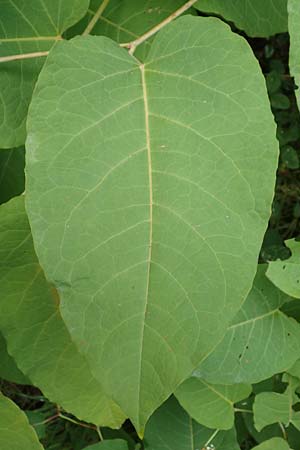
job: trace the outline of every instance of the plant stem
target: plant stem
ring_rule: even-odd
[[[92,30],[104,11],[108,4],[110,0],[103,0],[103,1],[91,20],[82,34],[82,36],[85,36],[89,34]]]
[[[279,425],[281,429],[283,436],[284,439],[287,440],[287,434],[285,429],[282,423],[280,422],[279,421]]]
[[[188,9],[199,0],[190,0],[184,4],[184,5],[174,12],[160,23],[138,38],[128,43],[120,44],[121,47],[129,48],[129,52],[132,56],[138,46],[140,45],[159,31],[165,26],[188,10]],[[42,52],[29,53],[0,57],[0,63],[18,60],[27,59],[46,56],[49,54],[49,51]],[[84,36],[89,34],[93,28],[108,4],[110,0],[103,0],[103,1],[93,18],[88,25],[84,31],[82,35]]]
[[[103,441],[104,439],[102,434],[101,429],[98,425],[96,428],[96,430],[100,439],[100,441]]]
[[[251,410],[243,409],[235,408],[234,411],[237,412],[246,413],[253,414],[253,411]]]
[[[68,421],[72,423],[82,427],[91,429],[96,430],[97,427],[90,425],[87,424],[82,422],[79,422],[61,413],[57,416],[64,420]]]
[[[208,447],[208,446],[219,432],[221,430],[217,429],[216,429],[212,435],[210,436],[209,440],[205,443],[204,448],[207,447]]]
[[[197,0],[189,0],[189,1],[184,4],[184,5],[174,12],[160,23],[138,38],[133,41],[127,43],[121,44],[120,43],[121,47],[124,47],[129,49],[129,53],[132,55],[138,46],[144,42],[151,37],[176,18],[183,14],[186,11],[192,6],[196,3]]]
[[[28,59],[39,57],[47,56],[49,53],[49,51],[46,51],[42,52],[36,52],[32,53],[20,54],[2,57],[0,57],[0,63],[8,62],[17,60]]]

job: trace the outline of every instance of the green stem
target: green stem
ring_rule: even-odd
[[[57,416],[64,420],[68,421],[72,423],[82,427],[91,429],[96,430],[96,427],[91,425],[86,424],[81,422],[79,422],[61,413]]]
[[[104,439],[103,435],[102,434],[101,429],[98,425],[96,428],[96,432],[97,431],[100,441],[103,441]]]
[[[215,430],[213,434],[210,437],[206,443],[205,442],[204,448],[208,447],[208,446],[219,432],[220,430],[218,429],[216,430]]]
[[[105,9],[109,3],[110,0],[103,0],[103,1],[91,20],[86,28],[82,34],[82,36],[85,36],[89,34],[92,30],[103,13]]]
[[[120,43],[121,47],[129,48],[129,52],[132,56],[138,46],[140,45],[159,31],[165,26],[175,19],[181,15],[195,4],[197,0],[190,0],[187,2],[181,7],[174,12],[160,23],[138,38],[133,41],[127,43],[121,44]]]
[[[45,52],[38,52],[22,54],[0,57],[0,63],[8,62],[16,60],[30,59],[33,58],[46,56],[50,53],[47,51],[43,51]]]
[[[237,412],[246,413],[253,414],[253,411],[251,410],[243,409],[235,408],[234,411]]]

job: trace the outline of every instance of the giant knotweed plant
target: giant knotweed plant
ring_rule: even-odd
[[[55,417],[74,417],[94,427],[101,441],[92,448],[122,450],[134,444],[126,439],[124,429],[107,439],[102,427],[117,429],[129,418],[141,441],[137,444],[153,450],[239,449],[241,422],[258,434],[251,444],[262,450],[297,450],[292,435],[300,429],[297,393],[300,383],[300,326],[288,307],[300,298],[299,245],[294,241],[287,243],[293,252],[290,260],[256,266],[271,211],[278,157],[276,130],[263,75],[245,35],[265,37],[288,30],[287,0],[189,0],[103,0],[0,0],[0,145],[6,154],[4,174],[11,174],[0,208],[1,350],[3,357],[2,378],[19,383],[36,386],[58,409]],[[0,450],[41,449],[41,443],[21,410],[4,395],[0,400]],[[298,0],[290,0],[291,70],[300,81],[300,6]],[[26,148],[26,185],[23,191],[24,143]],[[274,427],[265,439],[260,432],[267,426]],[[285,373],[277,377],[280,388],[273,387],[274,374]],[[228,23],[243,31],[233,32]],[[241,421],[233,420],[237,411]]]

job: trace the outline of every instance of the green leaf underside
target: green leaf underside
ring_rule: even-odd
[[[246,32],[250,36],[255,37],[267,37],[279,33],[286,32],[288,28],[287,4],[287,0],[228,0],[199,0],[194,6],[199,10],[204,12],[216,14],[222,16],[225,20],[233,22],[236,27]]]
[[[203,426],[194,421],[179,404],[173,396],[159,408],[150,418],[146,428],[144,441],[146,450],[192,450],[205,448],[207,443],[214,446],[214,450],[240,450],[236,440],[235,430],[225,431],[219,431],[210,429]]]
[[[44,51],[48,51],[66,29],[78,21],[87,12],[89,0],[0,0],[1,19],[0,24],[0,41],[1,57],[19,54]],[[1,63],[0,80],[1,97],[0,110],[0,148],[11,148],[24,144],[26,132],[25,125],[28,108],[36,80],[45,60],[44,57],[11,62]]]
[[[36,434],[34,430],[30,425],[26,416],[12,401],[4,396],[0,392],[0,448],[4,450],[42,450],[43,448],[39,442]]]
[[[70,332],[85,355],[95,376],[141,431],[148,417],[192,371],[223,335],[227,325],[248,293],[255,273],[257,257],[269,214],[277,162],[277,150],[273,122],[261,73],[246,42],[217,19],[203,19],[186,16],[165,27],[155,39],[145,65],[141,65],[110,39],[99,37],[77,38],[71,41],[59,43],[52,52],[39,79],[29,115],[27,150],[27,206],[38,256],[49,279],[55,284],[61,295],[61,311]]]
[[[128,450],[128,446],[126,441],[119,439],[115,439],[113,440],[105,440],[97,444],[92,445],[84,448],[86,449],[84,450]]]
[[[25,179],[24,173],[25,159],[25,151],[23,147],[19,148],[6,150],[0,150],[0,203],[4,203],[13,197],[19,195],[24,191]]]
[[[0,276],[1,292],[0,327],[7,341],[9,352],[14,358],[20,368],[43,392],[50,400],[58,404],[81,419],[102,425],[118,427],[123,423],[124,417],[117,406],[104,395],[100,385],[92,376],[85,360],[78,352],[72,342],[59,313],[57,293],[46,281],[35,255],[28,222],[24,206],[24,196],[13,199],[0,207]]]
[[[242,400],[250,395],[252,389],[250,385],[246,385],[238,384],[230,386],[218,385],[212,385],[195,377],[191,377],[178,387],[175,394],[181,405],[188,413],[195,420],[206,427],[227,430],[231,429],[234,425],[234,403]]]
[[[286,260],[280,261],[282,260],[273,261],[269,262],[268,269],[266,273],[267,277],[271,280],[274,285],[286,294],[292,297],[300,299],[300,243],[292,239],[285,242],[287,246],[291,251],[292,254],[291,257]]]
[[[254,419],[255,426],[258,431],[260,431],[266,426],[278,422],[282,423],[286,426],[290,420],[290,409],[291,411],[289,395],[284,394],[280,394],[273,392],[264,392],[256,395],[253,407]]]
[[[8,354],[6,342],[4,338],[0,332],[0,362],[1,360],[0,367],[0,378],[16,383],[21,384],[31,384],[29,379],[24,376],[17,366],[13,358]]]
[[[281,438],[276,437],[264,442],[257,446],[253,447],[253,450],[291,450],[287,441]]]
[[[290,298],[278,290],[265,276],[266,266],[260,264],[253,287],[244,304],[232,322],[221,342],[195,372],[200,377],[204,378],[212,383],[232,384],[237,383],[256,383],[270,377],[276,373],[284,371],[294,363],[300,353],[300,326],[295,320],[288,317],[278,309]]]
[[[300,51],[300,32],[299,28],[300,18],[300,5],[298,0],[288,0],[288,23],[290,38],[289,64],[291,74],[295,77],[295,82],[298,87],[296,91],[296,95],[298,103],[299,109],[300,107]]]
[[[133,41],[162,21],[185,3],[185,0],[151,0],[111,0],[92,30],[90,34],[106,36],[119,43],[124,43]],[[72,29],[68,31],[67,35],[72,37],[76,34],[81,34],[99,7],[99,0],[91,0],[87,15],[76,25]],[[149,39],[136,49],[135,56],[141,60],[144,60],[151,46],[152,39]],[[192,13],[191,9],[186,13]]]

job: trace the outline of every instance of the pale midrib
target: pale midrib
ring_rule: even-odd
[[[137,404],[139,409],[140,401],[141,382],[142,362],[142,357],[144,341],[144,336],[145,324],[147,309],[149,293],[150,277],[150,271],[152,255],[153,227],[153,200],[152,177],[152,170],[151,147],[150,141],[149,118],[149,112],[147,92],[145,76],[145,69],[143,63],[139,66],[140,68],[142,81],[143,97],[144,103],[145,123],[146,141],[147,153],[148,167],[149,189],[149,240],[148,261],[146,289],[145,305],[142,324],[141,345],[140,355],[139,378],[138,400]],[[140,417],[140,408],[137,415]]]
[[[1,38],[0,41],[2,43],[24,42],[28,42],[45,41],[53,41],[62,40],[64,39],[60,36],[39,36],[37,37],[26,37],[20,38],[22,37],[14,38]]]

